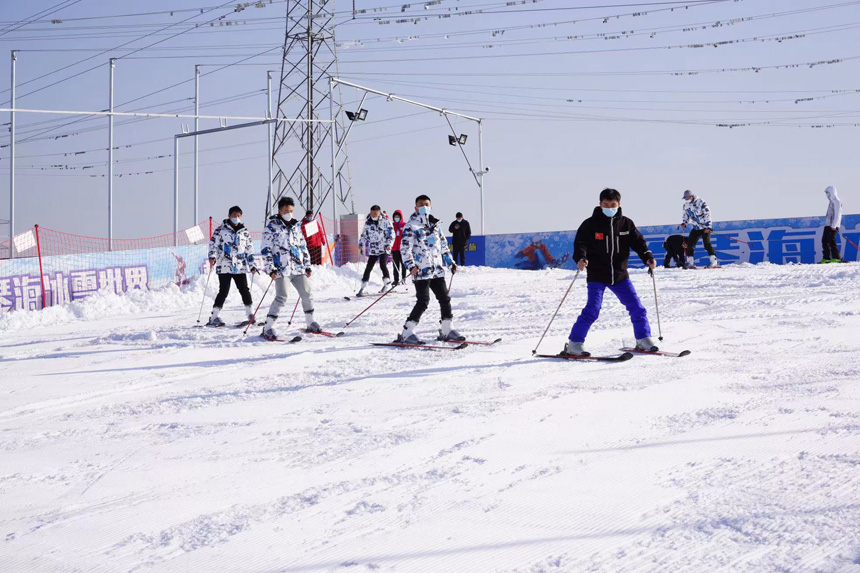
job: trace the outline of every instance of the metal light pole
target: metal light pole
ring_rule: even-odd
[[[109,110],[111,114],[109,117],[109,136],[108,159],[108,228],[109,250],[112,250],[113,230],[113,204],[114,162],[114,116],[112,115],[114,111],[114,86],[115,64],[115,58],[111,58],[109,62]]]
[[[179,137],[175,135],[174,140],[174,223],[173,227],[174,233],[174,246],[178,246],[179,214]]]
[[[14,225],[15,219],[14,215],[15,201],[15,149],[16,127],[16,114],[12,110],[10,113],[10,199],[9,224],[10,242],[14,235]],[[16,73],[17,51],[13,50],[11,53],[11,101],[10,108],[14,110],[16,105]],[[10,259],[13,252],[11,241],[10,244]]]
[[[337,175],[336,158],[337,154],[335,150],[336,139],[338,131],[336,124],[332,124],[332,131],[330,139],[331,167],[332,172],[331,179],[332,218],[332,228],[333,239],[337,234],[338,225],[337,216],[337,200],[336,187],[337,183],[336,179]],[[332,78],[329,78],[329,98],[330,120],[334,121],[334,83]]]
[[[481,235],[485,235],[484,224],[484,177],[486,172],[483,164],[482,137],[482,120],[479,118],[478,125],[479,162],[480,176],[479,180],[480,192]]]
[[[198,185],[198,171],[199,163],[198,138],[196,135],[194,138],[194,222],[198,223],[199,188]],[[200,66],[195,64],[195,117],[195,132],[199,131],[199,116],[200,82]]]
[[[269,210],[273,210],[274,206],[272,205],[273,199],[273,147],[274,143],[273,124],[268,122],[267,127],[268,151],[268,165],[267,206]],[[272,119],[272,72],[267,70],[267,118]],[[265,215],[264,223],[271,213],[267,211]]]

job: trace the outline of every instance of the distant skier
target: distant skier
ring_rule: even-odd
[[[836,241],[841,224],[842,216],[842,205],[841,201],[838,197],[836,189],[832,186],[828,186],[825,191],[829,201],[822,238],[823,257],[821,263],[834,263],[843,262],[839,252],[839,248]]]
[[[265,261],[265,271],[275,282],[276,296],[269,309],[266,322],[261,337],[270,340],[276,340],[277,336],[274,326],[281,310],[287,300],[288,290],[287,282],[291,283],[300,296],[305,316],[307,330],[313,332],[321,332],[321,327],[314,321],[314,303],[309,279],[312,274],[310,255],[298,221],[293,217],[294,203],[292,197],[282,197],[278,202],[278,214],[270,217],[263,233],[261,253]]]
[[[682,196],[685,202],[681,228],[685,229],[689,225],[691,229],[687,242],[687,259],[685,268],[696,269],[694,258],[695,248],[700,238],[710,258],[708,268],[719,267],[715,252],[711,244],[710,235],[712,231],[711,214],[707,203],[702,199],[697,197],[687,189]]]
[[[595,208],[591,217],[583,222],[577,231],[574,244],[574,258],[580,271],[587,269],[587,304],[574,324],[562,354],[581,356],[589,356],[583,345],[589,329],[599,316],[604,294],[607,288],[615,294],[630,314],[634,329],[637,350],[658,351],[657,347],[652,338],[646,310],[642,304],[629,277],[627,269],[629,252],[632,248],[650,269],[655,269],[656,262],[643,236],[629,218],[623,216],[620,208],[621,196],[616,189],[604,189],[600,194],[600,206]]]
[[[383,213],[378,205],[373,205],[365,223],[359,242],[359,249],[366,249],[368,257],[360,289],[356,296],[363,296],[370,279],[370,275],[374,265],[378,262],[383,275],[383,286],[380,292],[385,292],[391,283],[387,262],[395,240],[393,227],[387,215]]]
[[[252,297],[248,286],[247,273],[257,273],[252,240],[248,230],[241,221],[242,211],[240,207],[234,206],[229,209],[228,216],[214,231],[210,240],[208,254],[210,265],[214,266],[219,280],[219,291],[215,299],[208,325],[221,327],[226,324],[218,317],[231,288],[231,281],[235,283],[243,302],[248,320],[253,322]]]
[[[307,210],[305,216],[301,222],[301,227],[302,233],[306,241],[312,264],[317,265],[322,264],[322,247],[324,243],[324,236],[321,229],[318,228],[316,233],[314,233],[309,236],[307,230],[307,226],[314,221],[313,210]]]
[[[665,258],[663,264],[664,268],[670,268],[671,260],[675,261],[676,267],[683,268],[686,266],[686,253],[687,245],[686,238],[682,235],[676,234],[670,236],[664,241],[663,246],[666,252]]]
[[[400,210],[396,210],[393,215],[392,220],[392,225],[395,239],[392,248],[394,279],[393,286],[398,286],[402,281],[405,285],[407,271],[403,263],[401,251],[401,245],[403,233],[406,223]]]
[[[449,268],[452,274],[457,273],[457,266],[451,257],[446,238],[439,226],[440,221],[431,214],[431,199],[426,195],[421,195],[416,198],[415,209],[403,233],[401,248],[404,263],[414,279],[417,301],[396,341],[408,344],[424,344],[414,332],[423,314],[428,308],[431,290],[440,304],[441,316],[440,339],[448,341],[460,341],[465,340],[452,326],[453,316],[449,293],[445,278],[445,267]]]
[[[459,265],[465,266],[465,253],[468,242],[471,236],[471,228],[469,222],[464,219],[462,212],[457,212],[455,216],[456,218],[449,226],[448,232],[452,234],[452,243],[454,258],[454,262]]]

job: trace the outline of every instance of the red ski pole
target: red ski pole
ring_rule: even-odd
[[[366,308],[360,313],[351,320],[345,324],[345,327],[348,327],[377,303],[384,298],[393,291],[393,289],[389,289]]]
[[[290,319],[288,322],[288,326],[291,325],[293,319],[299,303],[300,299],[301,298],[298,298]]]
[[[859,251],[860,251],[860,247],[850,239],[844,234],[842,234],[842,237],[856,249]]]
[[[736,242],[748,245],[750,245],[750,243],[721,233],[714,233],[712,232],[711,234],[724,237]]]
[[[249,320],[248,324],[243,332],[243,336],[246,335],[252,323],[254,323],[256,315],[259,310],[266,295],[271,286],[274,282],[274,279],[272,278],[263,295],[260,300],[257,307],[252,315],[250,320]]]

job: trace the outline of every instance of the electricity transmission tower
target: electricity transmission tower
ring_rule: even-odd
[[[278,95],[277,117],[299,119],[335,119],[333,123],[279,123],[274,134],[273,157],[275,172],[267,213],[277,210],[274,205],[280,197],[287,195],[296,198],[298,206],[317,212],[334,196],[338,202],[352,212],[351,184],[348,167],[344,177],[340,168],[345,162],[343,111],[338,88],[333,88],[329,78],[337,76],[337,58],[334,29],[334,0],[288,0],[281,77]],[[337,169],[332,169],[335,154],[342,159]]]

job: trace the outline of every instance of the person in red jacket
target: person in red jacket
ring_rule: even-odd
[[[317,232],[312,234],[309,236],[305,227],[310,223],[314,221],[313,211],[307,210],[304,218],[301,222],[301,229],[306,241],[310,255],[312,265],[320,265],[322,262],[321,251],[322,253],[322,246],[324,243],[322,230],[317,227]]]
[[[398,286],[402,281],[405,285],[406,275],[406,269],[403,263],[401,252],[401,241],[406,223],[400,210],[395,210],[393,217],[393,225],[395,236],[395,240],[392,249],[392,253],[394,269],[394,281],[393,286]]]

